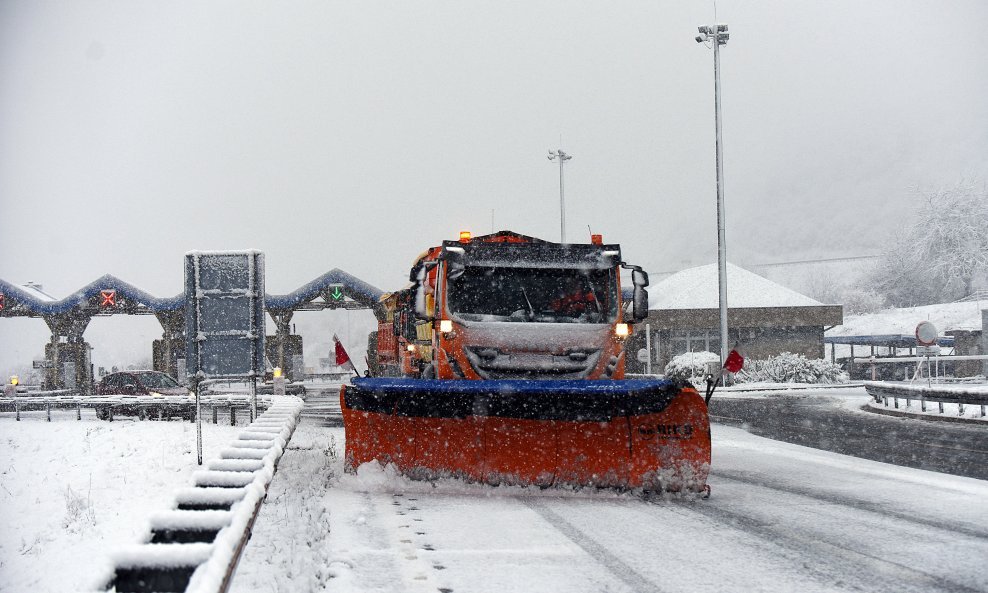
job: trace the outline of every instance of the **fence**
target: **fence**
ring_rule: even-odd
[[[906,407],[910,407],[912,399],[920,399],[921,411],[927,412],[926,402],[933,402],[938,403],[940,413],[944,412],[943,403],[959,404],[959,414],[964,415],[964,405],[975,405],[980,406],[980,417],[985,417],[988,404],[988,387],[980,389],[973,389],[956,386],[935,385],[931,386],[912,385],[905,383],[900,384],[885,382],[865,382],[866,391],[877,402],[883,402],[887,408],[891,399],[895,408],[899,409],[899,399],[906,399]]]
[[[75,392],[63,390],[59,392],[41,392],[13,397],[0,397],[0,412],[14,412],[16,420],[20,421],[22,412],[44,411],[49,422],[52,410],[75,410],[77,420],[82,420],[82,409],[92,409],[99,419],[113,422],[115,416],[136,416],[139,420],[154,419],[163,420],[177,417],[195,421],[195,397],[169,396],[82,396]],[[238,410],[249,414],[250,402],[245,394],[212,394],[200,396],[200,406],[204,415],[211,414],[212,422],[218,424],[221,411],[225,417],[228,413],[232,427],[237,424]],[[258,397],[258,410],[266,410],[271,404],[271,397]]]

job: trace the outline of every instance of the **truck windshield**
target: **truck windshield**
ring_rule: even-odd
[[[459,278],[449,280],[447,301],[451,313],[465,321],[505,321],[559,323],[607,323],[615,321],[618,313],[617,288],[613,270],[556,269],[468,266]]]

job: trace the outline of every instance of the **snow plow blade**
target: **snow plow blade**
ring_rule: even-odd
[[[408,477],[430,479],[449,476],[496,484],[570,485],[669,491],[703,491],[709,471],[711,444],[706,404],[695,389],[662,380],[431,380],[400,378],[357,378],[340,390],[346,439],[345,468],[350,473],[366,462],[392,463]]]

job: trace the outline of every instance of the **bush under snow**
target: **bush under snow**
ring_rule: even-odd
[[[672,359],[665,368],[664,374],[667,379],[682,380],[701,380],[706,376],[707,370],[707,363],[714,363],[719,366],[720,359],[719,355],[706,351],[700,351],[698,352],[689,352],[675,356]]]
[[[735,375],[736,382],[741,383],[763,382],[778,383],[815,383],[819,384],[848,383],[848,374],[842,370],[840,366],[823,359],[807,359],[804,355],[784,352],[777,356],[762,360],[746,360],[743,369]]]

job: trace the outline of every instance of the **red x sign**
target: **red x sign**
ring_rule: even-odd
[[[5,298],[3,294],[1,292],[0,295],[0,310],[3,310],[5,305]]]
[[[101,298],[100,306],[101,308],[112,307],[116,306],[116,290],[101,290],[100,294]]]

